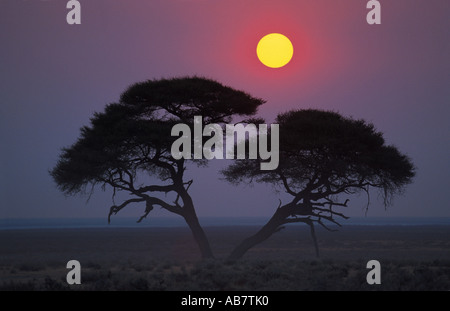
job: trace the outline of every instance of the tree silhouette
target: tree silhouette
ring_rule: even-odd
[[[183,180],[187,162],[195,162],[203,165],[206,160],[196,160],[174,159],[171,154],[171,146],[176,137],[171,137],[171,128],[178,123],[184,123],[193,128],[193,116],[202,116],[204,124],[215,123],[228,123],[236,116],[247,116],[255,114],[258,108],[264,101],[211,80],[197,77],[178,78],[146,81],[132,85],[121,95],[119,103],[108,104],[103,112],[94,114],[90,121],[92,125],[82,127],[79,139],[70,147],[63,149],[57,164],[50,173],[60,190],[69,195],[86,193],[90,186],[92,191],[95,186],[111,186],[114,191],[125,191],[132,197],[122,203],[111,206],[108,219],[130,204],[140,202],[145,203],[145,214],[137,221],[141,221],[157,206],[183,217],[190,228],[204,258],[208,258],[213,256],[208,240],[198,220],[192,199],[188,191],[193,181]],[[165,194],[162,200],[157,194]]]
[[[380,189],[385,206],[389,205],[392,197],[396,194],[401,193],[405,186],[411,182],[416,170],[408,157],[400,153],[395,147],[386,145],[382,133],[376,131],[373,125],[361,120],[355,120],[343,117],[337,113],[317,110],[297,110],[278,115],[277,120],[280,132],[280,163],[277,169],[272,171],[260,171],[259,160],[237,160],[222,172],[229,182],[237,184],[243,182],[257,182],[268,183],[281,188],[293,198],[285,205],[280,204],[271,218],[257,233],[246,239],[234,249],[228,259],[235,260],[243,256],[247,250],[266,239],[289,223],[307,223],[310,227],[318,257],[318,249],[313,223],[318,223],[328,229],[327,224],[332,223],[339,225],[338,218],[348,219],[342,212],[336,212],[336,208],[346,207],[348,202],[347,196],[363,191],[369,193],[370,188]]]

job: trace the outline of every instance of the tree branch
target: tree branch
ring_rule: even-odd
[[[282,181],[287,193],[292,194],[290,195],[295,196],[298,194],[296,193],[292,190],[290,188],[288,184],[287,179],[281,171],[279,169],[278,174],[279,176]]]
[[[135,190],[140,193],[151,192],[162,192],[167,193],[175,190],[175,186],[173,184],[171,185],[163,185],[165,186],[157,185],[153,185],[141,187],[139,189]]]
[[[344,215],[344,214],[336,212],[330,209],[328,209],[316,208],[315,206],[314,210],[316,210],[320,212],[323,212],[330,213],[331,215],[335,215],[341,217],[345,219],[349,219],[349,217]],[[323,216],[322,214],[321,216]]]
[[[183,209],[181,206],[177,205],[171,205],[164,201],[158,198],[154,197],[147,197],[147,202],[148,200],[149,204],[156,205],[158,205],[167,210],[173,213],[183,216]]]
[[[108,223],[110,223],[110,219],[113,214],[115,215],[122,209],[129,204],[132,203],[142,202],[145,201],[145,198],[134,198],[126,201],[120,205],[118,206],[114,205],[110,207],[110,211],[108,217]]]
[[[146,200],[146,208],[143,216],[141,216],[137,222],[138,223],[140,223],[143,219],[147,217],[147,216],[153,209],[154,208],[152,203],[151,200],[147,199]]]

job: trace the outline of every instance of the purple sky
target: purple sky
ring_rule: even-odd
[[[373,122],[385,135],[386,140],[411,157],[418,168],[417,178],[403,196],[396,199],[393,206],[386,211],[374,193],[368,216],[450,216],[449,174],[450,90],[450,0],[408,0],[382,1],[382,25],[370,26],[366,23],[366,0],[227,1],[211,0],[166,0],[162,1],[136,0],[82,0],[82,25],[66,25],[66,0],[0,0],[0,192],[1,200],[0,218],[31,217],[105,217],[111,204],[111,191],[97,191],[87,205],[85,196],[65,198],[57,189],[47,173],[55,164],[61,147],[71,145],[79,135],[79,128],[88,123],[93,111],[102,111],[105,105],[116,100],[129,84],[149,79],[189,75],[203,75],[268,100],[259,113],[271,122],[278,112],[294,108],[315,108],[335,110],[345,115]],[[278,197],[288,199],[262,186],[236,188],[220,181],[216,169],[225,162],[212,163],[209,170],[189,171],[196,179],[191,189],[199,216],[232,216],[271,215],[278,204]],[[270,32],[282,32],[294,43],[294,58],[288,66],[275,70],[262,66],[256,57],[256,44],[261,37]],[[352,200],[347,215],[364,216],[365,196]],[[127,216],[140,216],[144,207],[137,205],[121,214]],[[167,216],[166,212],[157,210],[154,215]]]

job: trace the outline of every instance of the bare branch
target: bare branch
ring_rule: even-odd
[[[345,219],[349,219],[349,217],[344,215],[344,214],[336,212],[330,209],[328,209],[316,208],[315,206],[314,210],[316,210],[320,212],[325,212],[331,214],[332,216],[335,215],[341,217]],[[323,215],[320,216],[324,217]]]
[[[321,220],[320,218],[317,220],[315,221],[317,222],[324,228],[329,231],[334,232],[338,230],[335,230],[331,229],[324,224]],[[334,221],[333,222],[335,223],[339,226],[341,226],[340,224]]]
[[[287,193],[292,194],[290,195],[295,196],[298,194],[296,193],[292,190],[291,190],[287,181],[287,179],[281,171],[279,171],[277,172],[280,177],[285,188]]]
[[[193,182],[192,178],[191,180],[188,180],[190,181],[183,183],[186,184],[187,184],[186,191],[187,192],[192,184]]]
[[[147,217],[147,216],[153,209],[154,208],[152,203],[150,202],[152,201],[147,199],[146,202],[146,207],[145,212],[143,216],[141,216],[137,222],[138,223],[140,223],[143,219]]]
[[[370,197],[369,186],[367,186],[367,189],[366,187],[365,191],[367,195],[367,203],[365,211],[365,216],[367,216],[367,213],[369,209],[370,201]]]
[[[297,223],[301,223],[299,222],[306,223],[311,219],[308,217],[302,218],[296,217],[294,218],[287,218],[282,221],[282,224]]]
[[[175,186],[172,184],[170,185],[163,185],[165,186],[157,185],[153,185],[142,187],[140,187],[139,189],[135,190],[140,193],[151,192],[162,192],[167,193],[175,190]]]
[[[125,202],[118,206],[114,205],[110,207],[110,211],[108,217],[108,223],[110,223],[110,219],[113,214],[115,215],[116,214],[122,209],[129,204],[132,203],[142,202],[146,200],[143,198],[134,198],[126,201]]]
[[[183,215],[184,212],[180,205],[171,205],[164,201],[158,198],[154,197],[147,197],[147,200],[150,204],[154,205],[158,205],[167,210],[173,213],[184,216]]]
[[[94,181],[91,185],[91,190],[89,192],[88,198],[87,198],[86,203],[87,205],[90,200],[94,192],[94,189],[96,184]]]
[[[332,216],[323,215],[319,214],[314,214],[316,215],[312,215],[318,218],[317,222],[321,223],[321,220],[322,218],[328,220],[328,221],[333,223],[339,226],[340,228],[341,226],[341,224],[336,221],[336,220],[332,218]]]

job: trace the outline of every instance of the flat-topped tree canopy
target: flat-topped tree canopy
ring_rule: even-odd
[[[291,111],[278,115],[276,121],[280,128],[280,145],[279,166],[275,171],[260,171],[258,160],[240,160],[233,163],[223,172],[228,181],[233,182],[252,181],[269,183],[280,185],[289,193],[294,195],[310,193],[322,197],[369,186],[383,189],[388,194],[393,194],[401,191],[403,187],[411,182],[415,174],[414,166],[408,157],[402,154],[393,146],[386,145],[382,133],[377,131],[373,125],[361,120],[346,118],[335,112],[308,109]]]
[[[239,91],[213,80],[199,77],[182,77],[170,79],[152,80],[137,83],[129,87],[120,97],[120,103],[137,107],[151,114],[159,113],[157,114],[165,119],[174,119],[181,123],[191,124],[194,116],[202,116],[205,124],[216,123],[231,123],[233,116],[250,116],[255,114],[259,106],[266,102],[260,98],[256,98],[243,91]]]

